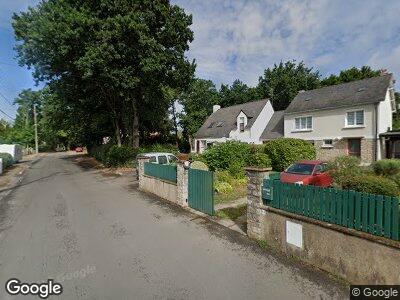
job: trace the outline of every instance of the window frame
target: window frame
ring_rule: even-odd
[[[238,125],[239,132],[244,132],[245,130],[244,131],[245,125],[245,118],[246,117],[242,116],[240,117],[239,118],[239,127]]]
[[[168,163],[168,159],[167,155],[158,155],[158,164],[163,165],[167,165]],[[165,159],[165,163],[161,163],[160,160],[161,157],[164,157]]]
[[[333,139],[323,139],[323,142],[322,147],[325,148],[333,148]],[[331,143],[326,143],[326,141],[331,141]]]
[[[365,127],[365,110],[363,109],[355,109],[357,110],[352,110],[346,111],[345,118],[345,128],[360,128]],[[357,124],[357,114],[358,112],[362,112],[363,117],[362,121],[364,122],[361,124]],[[348,115],[351,113],[355,114],[354,115],[354,124],[349,124],[348,119]]]
[[[312,131],[313,129],[313,118],[310,114],[309,116],[303,116],[295,117],[294,120],[294,129],[295,133],[297,130],[298,132],[305,131]],[[308,128],[308,124],[307,119],[310,118],[311,120],[311,126],[312,127]],[[305,119],[305,128],[301,128],[302,126],[302,119]],[[299,128],[297,128],[297,120],[299,120]]]

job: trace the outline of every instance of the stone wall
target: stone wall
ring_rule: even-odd
[[[314,145],[316,149],[316,158],[321,160],[328,161],[333,159],[339,156],[348,155],[348,145],[347,139],[341,139],[333,142],[333,147],[323,147],[323,140],[315,140]],[[361,162],[368,164],[372,163],[375,159],[374,139],[369,139],[361,138]]]
[[[380,237],[302,216],[290,213],[274,208],[262,205],[261,193],[262,177],[266,175],[265,170],[247,169],[249,179],[248,192],[248,235],[253,238],[264,241],[272,248],[291,257],[295,257],[309,264],[343,278],[354,284],[398,284],[400,280],[400,242]]]
[[[144,163],[149,161],[149,158],[145,157],[138,157],[139,189],[156,195],[171,202],[173,202],[179,205],[184,207],[188,206],[187,197],[188,199],[188,170],[184,168],[183,162],[178,162],[177,167],[177,181],[176,183],[150,176],[144,174]]]

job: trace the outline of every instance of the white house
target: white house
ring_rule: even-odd
[[[235,140],[249,143],[260,144],[261,142],[260,137],[274,113],[272,106],[269,100],[265,99],[266,100],[255,101],[223,108],[218,105],[214,105],[213,112],[194,136],[194,142],[192,145],[192,152],[202,153],[206,149],[214,143],[218,143],[225,142],[229,140]]]
[[[384,135],[392,130],[392,114],[396,109],[394,91],[394,80],[392,74],[384,74],[377,77],[330,86],[308,91],[299,92],[284,113],[284,136],[287,137],[308,140],[315,145],[317,152],[317,158],[326,160],[341,155],[352,155],[360,157],[363,162],[370,163],[387,156],[387,139]]]

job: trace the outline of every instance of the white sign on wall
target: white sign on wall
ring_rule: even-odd
[[[288,243],[300,248],[303,248],[303,240],[302,229],[302,225],[290,221],[286,221],[286,237],[287,243]]]

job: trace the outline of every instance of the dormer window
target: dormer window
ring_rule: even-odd
[[[245,118],[243,117],[239,117],[239,130],[240,132],[244,132],[245,124]]]

